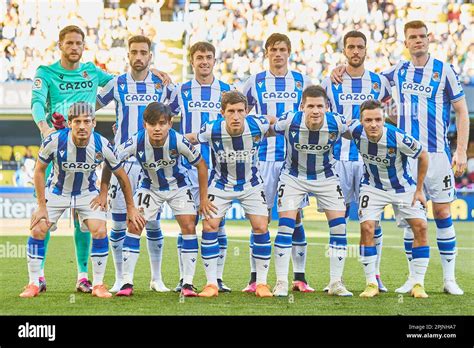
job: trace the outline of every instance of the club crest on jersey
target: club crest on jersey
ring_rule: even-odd
[[[82,78],[89,79],[89,75],[88,75],[87,71],[83,71],[82,76],[84,77]]]
[[[260,142],[261,138],[261,136],[259,135],[257,135],[253,137],[253,142],[256,143]]]
[[[42,87],[42,80],[40,78],[36,78],[33,83],[33,85],[32,89],[35,90],[40,90]]]
[[[333,141],[335,140],[337,136],[336,132],[332,132],[329,134],[329,138],[332,142]]]
[[[374,82],[372,86],[372,88],[375,92],[379,92],[380,91],[380,87],[378,83],[376,82]]]
[[[387,153],[388,151],[388,156],[392,157],[396,155],[396,151],[395,148],[388,148]]]
[[[433,81],[438,82],[440,81],[440,76],[438,72],[434,72],[432,76]]]
[[[170,152],[170,157],[173,158],[177,158],[178,156],[178,151],[175,149],[171,149]]]
[[[162,84],[160,83],[156,83],[155,86],[156,91],[157,90],[161,90],[162,88]]]
[[[295,85],[298,90],[302,90],[303,88],[302,83],[300,81],[296,81],[296,84]]]
[[[104,160],[104,156],[103,156],[102,152],[97,152],[95,156],[95,160],[98,162],[102,162]]]

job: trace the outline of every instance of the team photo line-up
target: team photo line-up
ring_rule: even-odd
[[[224,216],[234,200],[239,201],[250,223],[250,280],[242,291],[261,297],[287,296],[289,291],[314,292],[305,278],[307,246],[301,211],[309,204],[308,195],[317,196],[318,210],[325,213],[329,228],[330,281],[323,291],[336,296],[352,296],[342,279],[347,249],[346,222],[351,202],[359,202],[360,242],[360,259],[366,278],[366,287],[360,297],[373,297],[387,290],[380,276],[383,234],[380,220],[385,206],[393,204],[398,226],[404,230],[404,245],[409,271],[407,282],[394,291],[425,299],[424,279],[430,258],[426,212],[427,199],[432,201],[437,243],[441,260],[444,292],[453,295],[464,294],[455,279],[456,237],[449,206],[455,198],[454,177],[465,172],[469,122],[465,95],[453,66],[430,56],[428,28],[421,20],[404,24],[405,44],[411,59],[400,62],[380,74],[364,69],[367,41],[363,32],[351,31],[344,36],[343,49],[348,64],[336,67],[320,86],[313,85],[308,77],[288,68],[292,45],[288,36],[274,32],[264,43],[269,69],[250,76],[239,90],[213,76],[216,49],[209,42],[197,42],[189,48],[189,58],[194,75],[191,80],[174,85],[167,74],[151,67],[151,41],[145,36],[132,36],[128,42],[129,71],[117,76],[110,75],[91,63],[80,63],[84,47],[84,32],[77,26],[67,26],[59,32],[60,60],[51,65],[38,67],[32,89],[32,115],[41,133],[42,141],[34,174],[34,182],[38,206],[32,215],[27,250],[29,282],[20,296],[28,299],[46,291],[44,267],[49,238],[63,212],[72,207],[74,219],[74,239],[78,273],[76,290],[103,298],[133,295],[134,271],[140,252],[140,236],[145,228],[151,271],[150,289],[160,293],[169,291],[162,279],[161,268],[164,241],[160,225],[160,213],[165,202],[169,205],[180,228],[177,244],[180,281],[174,290],[184,296],[214,297],[231,290],[223,281],[227,244]],[[114,101],[116,114],[113,144],[95,131],[95,112]],[[456,114],[457,136],[456,149],[451,157],[447,133],[452,105]],[[199,247],[207,281],[200,293],[193,285]],[[109,290],[103,283],[110,243],[115,269],[115,283]],[[275,200],[278,212],[278,230],[272,247],[268,227]],[[385,108],[391,97],[397,106],[396,115],[389,115],[395,125],[385,123]],[[266,282],[273,253],[276,283],[272,290]],[[173,115],[181,115],[179,133],[172,128]],[[202,234],[200,248],[195,229],[201,215]],[[99,188],[96,171],[104,161]],[[289,283],[289,260],[293,263],[293,281]],[[108,210],[113,221],[109,231],[106,225]],[[92,283],[88,275],[89,256],[92,263]]]

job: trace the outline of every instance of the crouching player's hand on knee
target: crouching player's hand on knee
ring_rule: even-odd
[[[42,220],[46,220],[45,221],[48,227],[50,227],[51,223],[50,223],[47,210],[46,205],[42,206],[40,206],[36,209],[32,215],[30,225],[30,229],[31,229]]]
[[[208,193],[208,168],[204,160],[202,159],[195,164],[196,169],[197,167],[198,175],[199,189],[200,199],[200,203],[199,212],[201,215],[206,220],[212,219],[217,213],[217,209],[216,207],[209,198]]]
[[[106,191],[101,190],[98,196],[91,200],[90,205],[90,206],[93,210],[97,210],[99,208],[103,211],[107,211],[108,207],[107,202],[108,196]]]

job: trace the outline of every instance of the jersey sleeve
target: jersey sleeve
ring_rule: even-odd
[[[181,135],[179,136],[181,139],[177,141],[179,153],[185,157],[191,165],[196,166],[202,158],[200,153],[195,146],[194,146],[183,136]]]
[[[164,103],[170,102],[173,92],[175,89],[175,85],[171,83],[163,87],[163,92],[161,100]]]
[[[392,66],[386,70],[381,72],[381,76],[382,75],[388,80],[390,85],[393,86],[395,85],[395,78],[394,80],[395,73],[400,64],[404,63],[403,62],[399,62],[398,64]]]
[[[313,83],[310,77],[306,75],[303,76],[304,82],[304,86],[303,86],[304,88],[302,89],[305,89],[310,86],[314,84]]]
[[[104,161],[105,161],[107,166],[113,171],[117,170],[121,165],[121,162],[116,155],[112,146],[108,140],[102,137],[101,136],[102,146],[103,144],[102,149],[104,157]]]
[[[261,115],[249,115],[255,122],[259,128],[261,132],[262,136],[269,130],[270,126],[269,122],[265,116]]]
[[[253,88],[255,77],[251,75],[244,84],[241,92],[246,96],[248,103],[248,109],[249,111],[253,109],[257,102],[253,95]]]
[[[276,133],[280,134],[284,134],[288,126],[291,122],[291,120],[294,114],[293,112],[289,112],[285,113],[281,116],[280,117],[274,125],[274,129]]]
[[[50,80],[45,69],[41,65],[37,70],[33,82],[32,89],[32,93],[31,106],[33,118],[36,123],[46,120],[46,103],[50,84]]]
[[[98,67],[96,65],[96,71],[98,78],[98,83],[100,87],[102,87],[106,86],[107,83],[114,78],[114,76],[104,71]]]
[[[206,143],[210,142],[211,138],[212,127],[213,123],[209,122],[203,124],[197,136],[198,141],[201,143]]]
[[[349,128],[346,123],[346,119],[342,114],[334,113],[335,119],[337,123],[339,134],[339,136],[348,131],[348,127]]]
[[[359,120],[357,119],[352,119],[347,127],[347,129],[351,134],[353,138],[354,139],[360,139],[362,133],[363,127]]]
[[[381,88],[380,99],[383,103],[384,102],[390,99],[392,95],[391,86],[389,81],[384,75],[380,75],[381,83]]]
[[[115,153],[119,161],[122,162],[126,161],[129,158],[135,155],[137,148],[137,139],[136,135],[134,135],[116,148]]]
[[[455,71],[453,66],[449,65],[446,69],[446,76],[445,89],[449,102],[453,103],[465,97],[465,94],[461,85],[458,75]]]
[[[43,140],[38,153],[38,160],[46,164],[48,164],[54,159],[54,155],[57,148],[57,142],[58,136],[56,131],[55,133],[53,133],[48,136]]]
[[[103,106],[105,106],[109,104],[114,98],[115,84],[116,86],[117,77],[115,77],[106,84],[101,90],[97,96],[97,101]]]
[[[169,106],[171,109],[172,113],[176,115],[180,113],[180,108],[178,95],[181,87],[181,84],[178,84],[173,90],[171,93],[169,100],[170,100]]]
[[[420,154],[422,150],[422,145],[415,139],[407,134],[403,132],[397,132],[396,136],[397,140],[397,145],[400,151],[404,154],[408,156],[416,159]]]

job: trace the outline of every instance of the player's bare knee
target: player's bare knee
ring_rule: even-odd
[[[137,228],[133,223],[129,222],[127,228],[129,233],[140,236],[142,232],[142,229]]]
[[[412,228],[414,235],[414,239],[416,240],[423,245],[427,243],[427,223],[426,221],[421,219],[417,219],[416,221],[412,222]]]
[[[450,205],[450,203],[433,203],[432,207],[433,209],[433,214],[435,219],[445,219],[451,216]]]
[[[361,235],[361,244],[366,245],[371,245],[373,240],[374,230],[375,225],[373,222],[369,221],[364,221],[366,222],[361,223],[360,229]]]
[[[195,221],[187,221],[185,222],[180,224],[181,233],[184,235],[191,235],[196,234]]]
[[[44,240],[46,235],[47,230],[48,231],[47,227],[45,223],[41,222],[35,226],[30,230],[30,234],[33,238],[41,240]]]
[[[266,224],[260,224],[258,225],[253,227],[253,232],[256,234],[262,234],[267,232],[268,230],[268,225]]]

